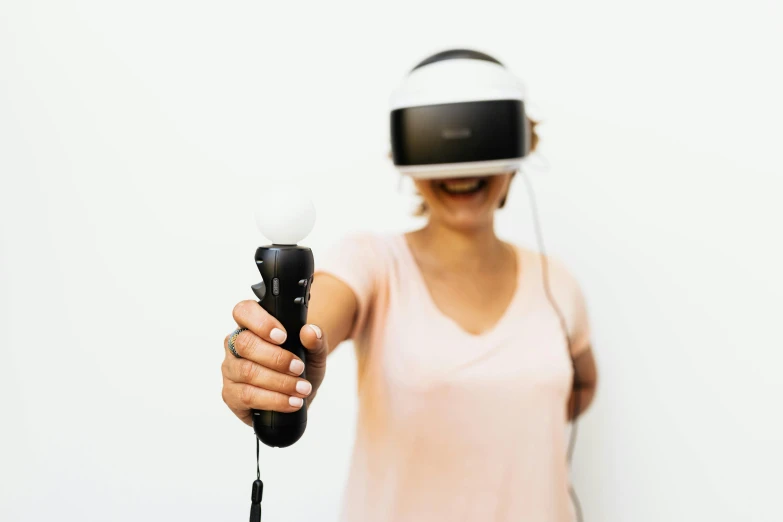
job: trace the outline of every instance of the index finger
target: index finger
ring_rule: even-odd
[[[233,310],[233,315],[234,319],[239,326],[246,328],[262,339],[275,344],[282,344],[286,339],[287,335],[281,323],[260,306],[256,301],[248,300],[238,303]]]

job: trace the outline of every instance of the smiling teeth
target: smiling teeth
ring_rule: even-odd
[[[451,193],[464,193],[473,191],[478,188],[481,180],[475,180],[471,181],[458,181],[444,182],[443,185],[446,190]]]

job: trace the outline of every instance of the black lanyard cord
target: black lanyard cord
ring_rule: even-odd
[[[257,474],[257,478],[253,483],[251,497],[251,501],[250,522],[261,522],[261,503],[263,492],[263,483],[260,479],[260,445],[258,437],[256,437],[256,454]]]

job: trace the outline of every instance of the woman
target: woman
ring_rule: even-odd
[[[243,330],[234,341],[239,360],[227,348],[223,367],[223,400],[240,419],[252,426],[251,409],[291,412],[301,407],[305,396],[310,406],[324,377],[327,357],[341,342],[352,338],[358,358],[360,407],[354,451],[341,520],[353,522],[566,521],[574,518],[569,495],[565,432],[568,419],[583,412],[591,403],[596,383],[596,369],[589,342],[589,329],[584,302],[577,283],[559,263],[500,240],[494,233],[494,212],[503,205],[515,172],[456,179],[414,180],[429,221],[422,229],[404,234],[353,235],[317,258],[308,317],[311,322],[298,332],[288,332],[254,301],[243,301],[234,308],[233,317]],[[289,335],[299,335],[308,352],[306,380],[303,362],[278,346]],[[532,149],[536,146],[535,124],[531,121]],[[542,276],[548,270],[548,288]]]

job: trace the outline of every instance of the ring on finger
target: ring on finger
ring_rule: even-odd
[[[238,335],[242,332],[248,329],[244,328],[238,328],[229,336],[228,343],[228,347],[232,354],[237,358],[242,358],[237,352],[235,348],[235,341]]]

